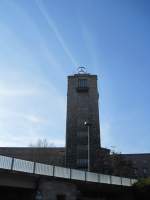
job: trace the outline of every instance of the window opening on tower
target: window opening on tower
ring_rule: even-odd
[[[88,83],[87,79],[79,78],[78,81],[77,91],[79,92],[83,92],[81,91],[86,92],[88,91]]]

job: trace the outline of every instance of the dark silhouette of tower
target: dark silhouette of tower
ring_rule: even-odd
[[[83,124],[87,120],[90,125],[89,132],[90,138],[89,136],[90,142],[89,148],[90,150],[90,162],[91,170],[93,164],[96,160],[96,152],[100,147],[100,135],[99,114],[98,101],[99,97],[97,85],[97,76],[86,73],[85,68],[80,68],[77,74],[72,75],[68,77],[68,81],[67,104],[67,110],[66,133],[66,167],[87,169],[88,161],[88,128]]]

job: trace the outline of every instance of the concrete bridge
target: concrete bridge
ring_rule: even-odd
[[[101,174],[73,169],[33,162],[5,156],[0,155],[0,192],[2,199],[21,200],[28,199],[28,200],[32,199],[55,200],[74,200],[78,199],[82,200],[86,199],[90,200],[97,199],[95,200],[104,199],[132,199],[132,192],[131,187],[137,180],[128,178]]]

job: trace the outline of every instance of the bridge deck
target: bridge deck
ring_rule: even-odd
[[[117,185],[121,186],[125,186],[129,187],[133,185],[137,180],[123,177],[101,174],[85,171],[83,171],[75,169],[66,168],[58,166],[49,165],[20,159],[0,155],[0,169],[2,169],[17,172],[21,172],[31,174],[53,177],[71,180],[83,181],[96,183],[105,184]]]

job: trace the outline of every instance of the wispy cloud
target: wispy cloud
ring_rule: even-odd
[[[39,92],[37,90],[33,89],[20,89],[10,88],[12,89],[8,88],[0,88],[0,96],[5,97],[21,96],[31,96],[39,94]]]
[[[0,134],[0,146],[27,146],[31,143],[35,144],[37,140],[42,137],[46,138],[50,144],[52,143],[56,146],[63,146],[65,140],[61,139],[64,134],[65,114],[65,99],[51,83],[44,82],[39,84],[39,85],[35,83],[31,85],[29,80],[26,87],[22,84],[19,86],[14,83],[11,88],[10,83],[3,83],[0,88],[0,132],[3,134]],[[59,127],[58,124],[58,118],[59,120]]]
[[[48,122],[49,121],[45,118],[39,116],[33,115],[22,115],[24,118],[31,122],[35,124],[39,124]]]
[[[15,138],[10,131],[6,133],[5,131],[5,135],[0,134],[0,146],[3,147],[8,147],[6,146],[11,147],[9,146],[14,147],[18,147],[23,146],[21,147],[29,146],[31,144],[37,144],[37,143],[39,139],[43,139],[45,138],[44,134],[43,137],[37,132],[32,132],[32,134],[31,135],[31,131],[27,132],[26,133],[26,134],[19,133],[15,134]],[[65,140],[63,139],[56,139],[48,137],[46,137],[47,142],[52,146],[60,147],[65,145]]]
[[[92,31],[92,30],[87,27],[85,23],[81,19],[80,24],[80,29],[83,36],[83,38],[82,36],[85,46],[86,50],[89,56],[91,61],[92,67],[97,72],[99,68],[102,64],[102,59],[100,57],[101,53],[102,52],[97,51],[97,47],[95,40],[95,35]],[[98,54],[97,52],[98,52],[100,53]]]
[[[64,146],[64,144],[65,140],[63,138],[62,140],[60,136],[54,134],[56,130],[50,127],[54,126],[53,123],[55,123],[56,119],[55,118],[53,122],[51,118],[49,119],[41,115],[21,113],[7,111],[5,110],[4,110],[0,112],[0,129],[3,134],[0,134],[0,146],[28,146],[32,143],[33,144],[37,144],[38,139],[46,139],[48,142],[48,144],[53,144],[53,146]]]
[[[55,22],[54,21],[47,12],[45,8],[44,3],[42,1],[36,0],[37,5],[48,24],[51,30],[54,32],[57,39],[61,45],[63,49],[72,62],[74,66],[78,66],[78,64],[76,60],[75,60],[68,47],[67,46],[67,45],[59,31],[57,27]]]

